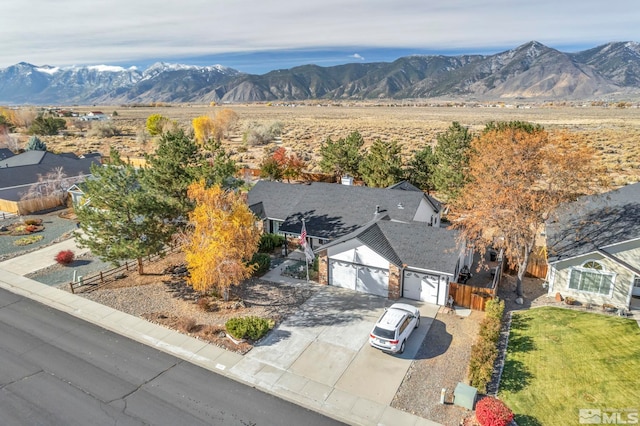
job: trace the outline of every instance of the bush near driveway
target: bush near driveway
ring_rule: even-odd
[[[496,358],[498,353],[497,348],[497,344],[500,333],[501,321],[504,311],[504,301],[493,299],[487,302],[485,310],[485,317],[480,325],[479,336],[477,341],[472,347],[471,352],[468,375],[471,386],[477,388],[480,393],[486,393],[486,386],[490,383]]]
[[[640,329],[636,321],[622,318],[559,308],[545,307],[513,313],[508,347],[498,396],[515,412],[515,419],[518,425],[556,425],[579,424],[579,409],[624,410],[629,409],[640,410],[640,387],[638,383],[638,373],[640,369]]]
[[[225,325],[227,332],[235,338],[240,339],[251,339],[252,341],[256,341],[267,334],[274,325],[274,321],[263,318],[251,316],[248,317],[232,318],[227,321]]]

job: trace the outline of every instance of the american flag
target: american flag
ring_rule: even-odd
[[[307,235],[305,223],[303,220],[302,224],[302,228],[301,233],[299,239],[299,244],[304,247],[306,246],[306,239]]]

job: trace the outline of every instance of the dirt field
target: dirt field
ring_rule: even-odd
[[[589,144],[597,149],[615,185],[640,180],[640,108],[632,107],[579,106],[529,105],[520,108],[505,106],[421,106],[378,104],[319,104],[277,105],[226,105],[213,107],[204,105],[180,105],[155,107],[99,106],[74,108],[74,111],[83,112],[99,109],[107,114],[118,113],[111,120],[123,134],[119,137],[105,138],[88,137],[86,132],[74,132],[70,122],[70,131],[68,136],[43,137],[49,148],[58,151],[86,152],[91,150],[108,153],[109,147],[114,146],[126,156],[137,157],[154,149],[153,140],[143,144],[137,136],[150,114],[161,114],[188,128],[193,118],[204,115],[212,115],[227,107],[238,113],[239,121],[222,143],[241,165],[255,167],[263,158],[265,151],[269,152],[281,145],[292,149],[309,162],[309,171],[318,171],[317,161],[320,144],[329,137],[336,139],[347,136],[351,131],[359,130],[368,145],[378,138],[385,140],[395,140],[402,146],[406,156],[427,144],[434,144],[436,135],[446,129],[455,120],[475,131],[480,131],[488,121],[522,120],[540,124],[550,131],[564,129],[574,134],[577,142]],[[284,126],[281,139],[266,146],[246,146],[242,141],[243,129],[251,122],[263,124],[280,123]]]

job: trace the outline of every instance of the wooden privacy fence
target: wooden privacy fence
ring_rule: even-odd
[[[138,263],[137,260],[128,260],[122,265],[105,271],[101,271],[93,275],[86,277],[81,277],[76,280],[69,283],[71,292],[74,294],[78,291],[83,292],[90,292],[100,288],[105,285],[114,281],[120,278],[129,271],[136,271]],[[166,255],[177,251],[180,247],[177,245],[166,247],[163,251],[157,254],[151,255],[143,258],[143,264],[152,262]]]
[[[3,200],[5,199],[0,200],[0,211],[18,214],[19,215],[26,215],[35,212],[46,210],[60,206],[64,204],[63,200],[56,196],[51,196],[49,197],[42,197],[31,199],[17,201]]]
[[[453,282],[449,284],[449,294],[454,300],[456,306],[468,308],[475,310],[484,311],[486,302],[496,297],[498,286],[502,276],[503,265],[500,261],[495,269],[495,273],[490,287],[482,287]]]
[[[486,301],[495,297],[497,289],[479,287],[475,287],[470,285],[457,283],[450,283],[450,288],[449,293],[453,298],[456,304],[454,305],[481,311],[484,311],[485,307]]]
[[[526,272],[525,273],[533,277],[545,279],[547,275],[548,265],[546,259],[542,258],[530,258]]]

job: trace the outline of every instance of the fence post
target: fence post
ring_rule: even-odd
[[[73,283],[74,282],[70,282],[69,285],[70,285],[70,289],[72,294],[75,294]]]
[[[129,270],[128,269],[128,261],[125,261],[125,269],[128,273]]]
[[[103,276],[103,272],[101,270],[100,273],[100,281],[102,285],[104,282]]]

